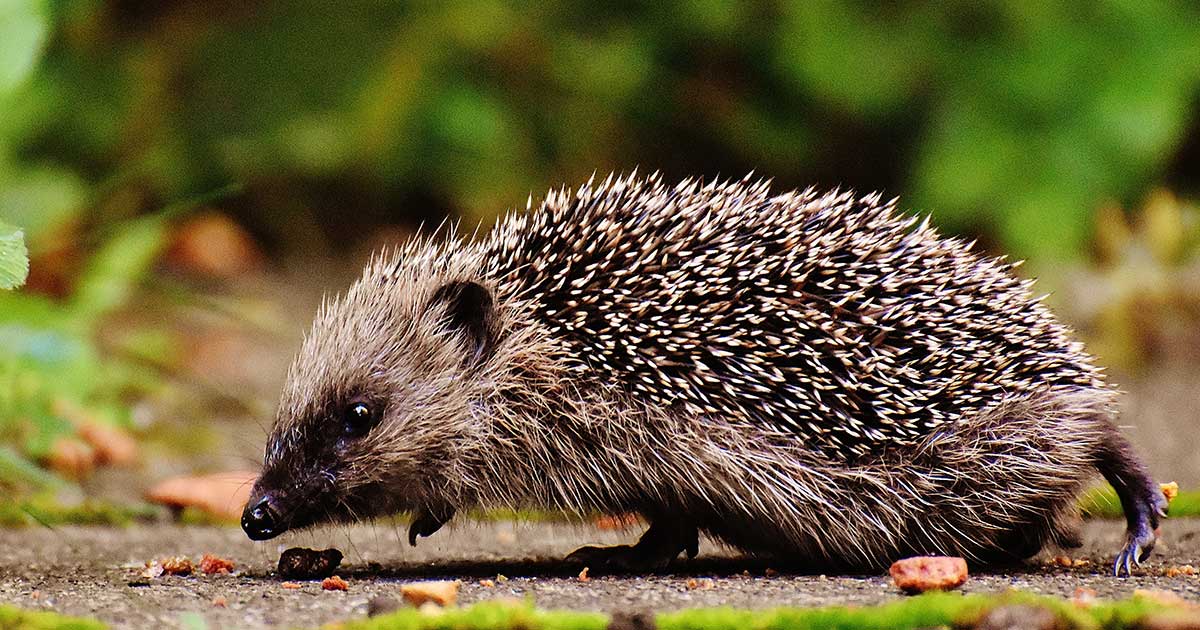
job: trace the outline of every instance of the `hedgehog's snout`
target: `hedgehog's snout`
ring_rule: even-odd
[[[277,536],[287,530],[287,526],[281,517],[276,496],[274,492],[266,492],[257,501],[251,500],[244,509],[241,521],[241,525],[244,531],[250,539],[258,541],[266,540]]]

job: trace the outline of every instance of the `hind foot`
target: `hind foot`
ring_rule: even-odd
[[[673,523],[668,524],[661,521],[655,521],[635,545],[603,546],[587,546],[579,548],[566,557],[567,562],[581,564],[594,572],[640,572],[664,568],[683,551],[690,560],[698,554],[698,532],[695,527]]]
[[[1138,528],[1127,531],[1127,542],[1115,559],[1113,567],[1113,574],[1118,577],[1125,576],[1131,576],[1133,568],[1138,566],[1149,557],[1155,545],[1157,538],[1155,530],[1150,528],[1148,520],[1139,524]]]
[[[1127,519],[1127,528],[1126,543],[1115,559],[1113,571],[1115,576],[1131,576],[1133,570],[1149,557],[1157,541],[1159,518],[1167,515],[1167,501],[1159,487],[1149,479],[1136,491],[1130,491],[1128,500],[1122,495],[1123,508]]]
[[[1159,519],[1167,514],[1167,500],[1133,452],[1131,446],[1115,429],[1100,454],[1097,464],[1100,471],[1117,492],[1127,521],[1126,543],[1114,561],[1113,574],[1118,577],[1132,575],[1132,571],[1150,556],[1156,542]]]

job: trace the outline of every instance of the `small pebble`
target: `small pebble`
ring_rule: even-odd
[[[373,598],[368,601],[367,613],[368,617],[372,617],[390,613],[400,609],[401,605],[399,601],[391,597],[381,595]]]
[[[319,551],[306,548],[291,548],[284,551],[278,560],[277,571],[280,577],[291,579],[312,579],[328,577],[333,575],[343,558],[343,554],[337,549],[327,549]]]
[[[961,586],[969,576],[965,559],[958,557],[932,556],[919,556],[899,560],[891,565],[889,572],[896,587],[905,592],[911,594],[934,590],[949,590]]]

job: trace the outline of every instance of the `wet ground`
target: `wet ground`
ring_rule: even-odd
[[[531,597],[540,607],[606,611],[668,610],[701,606],[767,607],[784,605],[873,604],[901,597],[885,576],[806,575],[736,558],[702,542],[702,556],[667,573],[637,577],[596,577],[582,582],[557,559],[581,544],[623,542],[637,535],[562,524],[497,522],[452,526],[411,548],[402,543],[401,531],[389,525],[291,534],[279,542],[251,543],[235,528],[189,527],[153,525],[123,529],[72,527],[49,529],[0,530],[0,602],[99,618],[119,628],[175,628],[202,616],[209,628],[309,627],[333,620],[365,616],[369,599],[381,595],[399,598],[399,584],[421,579],[461,579],[460,604],[501,597]],[[1122,523],[1111,521],[1088,523],[1086,546],[1070,555],[1089,563],[1068,568],[1042,562],[1011,571],[972,575],[963,591],[996,592],[1011,588],[1069,597],[1080,587],[1094,589],[1100,597],[1123,598],[1137,589],[1163,589],[1200,602],[1200,575],[1166,577],[1165,568],[1200,564],[1200,519],[1182,519],[1165,523],[1160,548],[1145,568],[1129,579],[1111,578],[1109,563],[1120,542]],[[348,592],[323,592],[318,582],[307,582],[298,590],[285,589],[272,572],[281,549],[296,545],[320,548],[335,545],[347,555],[338,573],[350,583]],[[153,558],[184,554],[196,560],[210,552],[236,561],[236,575],[139,579],[143,562]],[[479,583],[486,578],[497,583],[489,587]]]

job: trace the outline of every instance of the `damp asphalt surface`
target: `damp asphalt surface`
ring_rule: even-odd
[[[460,605],[496,598],[531,598],[539,607],[610,612],[662,611],[701,606],[765,607],[879,603],[903,597],[884,575],[815,575],[740,558],[703,541],[699,558],[654,575],[577,578],[578,568],[568,568],[558,559],[582,543],[616,544],[635,538],[638,532],[604,531],[587,526],[541,523],[471,522],[451,526],[410,548],[399,526],[379,525],[296,533],[265,543],[250,543],[237,528],[160,525],[140,525],[127,528],[83,527],[0,529],[0,601],[28,608],[95,617],[120,628],[172,628],[196,624],[198,614],[213,628],[312,627],[325,622],[366,616],[368,600],[380,595],[399,599],[400,584],[426,579],[461,579]],[[1166,568],[1200,564],[1200,518],[1166,521],[1157,554],[1130,579],[1112,578],[1109,564],[1120,543],[1123,523],[1111,521],[1088,522],[1085,546],[1070,556],[1084,562],[1066,569],[1045,558],[1013,570],[971,575],[964,592],[997,592],[1013,588],[1071,598],[1079,587],[1093,589],[1100,598],[1123,598],[1139,588],[1172,591],[1191,601],[1200,601],[1200,575],[1166,577]],[[337,573],[349,582],[348,592],[323,592],[318,581],[305,583],[297,590],[286,589],[273,573],[280,551],[293,546],[341,548],[346,557]],[[183,555],[197,560],[206,552],[237,562],[234,575],[139,578],[144,562],[154,558]]]

